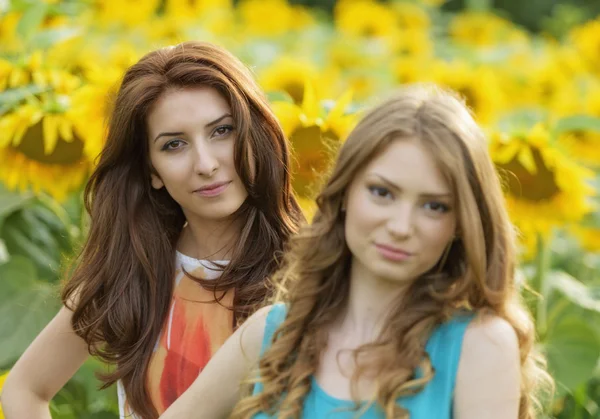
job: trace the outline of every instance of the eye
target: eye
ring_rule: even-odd
[[[166,150],[164,151],[173,150],[180,148],[184,143],[182,140],[178,139],[174,139],[169,141],[164,144],[161,150]]]
[[[369,186],[368,189],[371,194],[372,195],[378,198],[390,199],[394,197],[393,196],[392,194],[387,188],[379,186]]]
[[[217,136],[225,136],[227,135],[234,130],[234,127],[230,125],[223,125],[218,127],[214,130],[214,134]]]
[[[441,213],[445,213],[449,211],[451,209],[448,205],[441,202],[431,201],[433,202],[428,202],[424,205],[425,209],[429,210],[433,212]]]

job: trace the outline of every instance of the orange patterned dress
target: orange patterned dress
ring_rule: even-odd
[[[147,373],[147,383],[152,401],[159,414],[163,413],[192,383],[213,355],[233,332],[233,313],[228,308],[232,303],[233,292],[217,294],[217,298],[224,297],[217,303],[213,292],[203,288],[184,274],[182,267],[193,276],[208,279],[217,279],[221,272],[213,262],[194,259],[177,252],[176,259],[175,288],[167,321],[154,351]],[[136,417],[128,406],[127,399],[122,385],[119,381],[118,388],[120,419],[135,419]],[[228,262],[220,260],[221,264]]]

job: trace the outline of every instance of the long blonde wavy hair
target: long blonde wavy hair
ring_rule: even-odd
[[[287,317],[276,331],[272,344],[260,361],[258,379],[265,388],[259,394],[241,399],[234,409],[232,418],[250,418],[258,412],[267,412],[281,418],[300,418],[303,401],[311,386],[311,378],[318,370],[320,356],[327,343],[327,330],[345,307],[349,293],[349,269],[352,257],[345,240],[342,201],[356,174],[393,141],[400,139],[415,139],[428,149],[446,178],[455,196],[459,238],[452,241],[436,265],[413,283],[403,299],[397,303],[389,314],[379,339],[356,350],[353,355],[357,360],[368,352],[369,363],[359,363],[351,382],[354,390],[359,376],[367,370],[376,377],[376,393],[373,399],[383,408],[386,418],[409,418],[408,412],[396,403],[399,397],[415,394],[435,375],[425,350],[425,344],[432,330],[461,309],[490,313],[508,321],[515,330],[519,342],[521,366],[521,391],[519,419],[531,419],[536,415],[536,390],[544,384],[551,388],[551,379],[545,371],[543,359],[534,351],[534,324],[520,301],[518,288],[515,283],[515,252],[513,228],[507,214],[498,176],[488,153],[484,135],[461,100],[453,93],[430,86],[414,86],[402,90],[364,116],[341,148],[331,175],[317,199],[318,208],[313,221],[295,237],[280,269],[273,278],[278,290],[275,299],[288,304]],[[424,373],[418,380],[414,374],[419,366]]]

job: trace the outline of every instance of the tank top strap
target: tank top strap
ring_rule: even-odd
[[[267,315],[264,334],[261,350],[261,358],[271,345],[275,333],[278,327],[282,324],[285,319],[287,312],[287,306],[283,303],[277,303],[272,306]]]

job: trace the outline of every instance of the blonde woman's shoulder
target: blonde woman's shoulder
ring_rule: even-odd
[[[518,417],[520,393],[520,357],[519,344],[516,332],[508,321],[500,317],[488,314],[480,314],[470,323],[465,332],[456,380],[454,407],[454,414],[456,419],[484,418],[489,419],[510,419]]]

